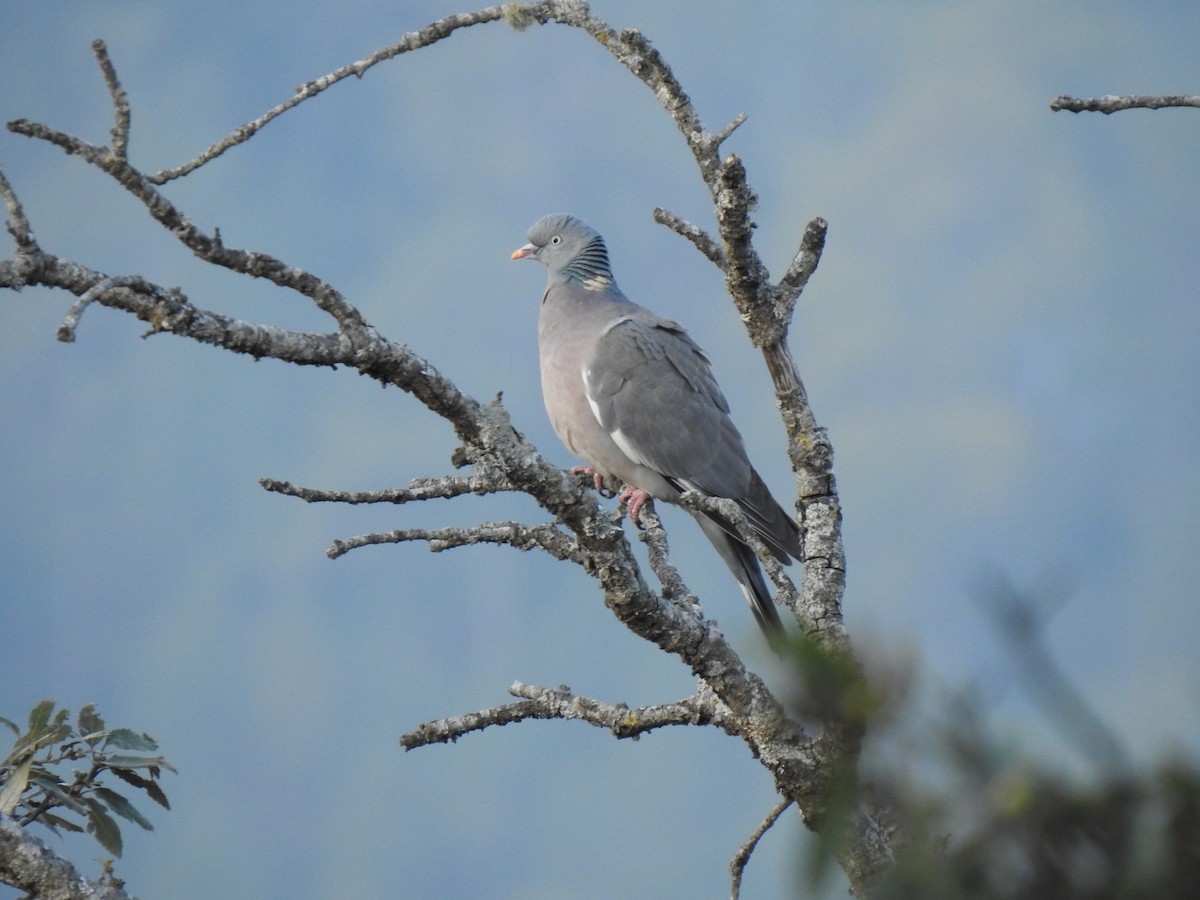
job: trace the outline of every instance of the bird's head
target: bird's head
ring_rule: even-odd
[[[555,214],[544,217],[534,224],[528,233],[529,242],[513,252],[512,259],[535,259],[547,267],[551,281],[576,281],[591,289],[603,289],[615,286],[609,264],[606,247],[600,234],[579,219],[565,214]]]

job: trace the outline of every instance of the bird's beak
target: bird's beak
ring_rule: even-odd
[[[536,248],[531,242],[519,248],[512,253],[511,259],[516,260],[525,258],[534,255],[536,251]]]

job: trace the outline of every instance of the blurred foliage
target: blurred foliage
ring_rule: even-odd
[[[1195,767],[1172,762],[1140,775],[1098,779],[1078,785],[1049,770],[1020,769],[1000,770],[974,794],[908,797],[903,809],[910,828],[909,841],[872,896],[878,898],[1115,898],[1122,900],[1194,898],[1200,893],[1200,777]],[[972,820],[963,824],[964,805]]]
[[[1179,756],[1140,766],[1059,668],[1043,639],[1047,608],[1062,606],[1061,596],[1017,591],[1001,579],[993,579],[981,601],[1018,669],[1011,680],[1040,709],[1073,758],[1030,758],[1012,731],[989,723],[989,702],[978,692],[967,692],[938,704],[935,715],[918,708],[911,665],[866,675],[841,652],[828,652],[801,637],[792,652],[797,690],[791,707],[807,719],[866,728],[867,746],[857,772],[848,769],[828,784],[826,822],[847,822],[859,810],[885,811],[888,821],[876,820],[881,830],[894,834],[895,862],[874,885],[871,900],[1015,900],[1019,898],[1082,900],[1190,900],[1200,896],[1200,763]],[[803,865],[805,885],[810,892],[829,885],[845,834],[824,828]]]
[[[25,732],[13,722],[0,716],[0,723],[17,735],[11,751],[0,765],[0,812],[13,817],[22,827],[37,822],[53,831],[88,832],[114,857],[122,856],[122,836],[115,816],[135,823],[149,831],[154,827],[123,794],[102,782],[108,775],[143,793],[166,810],[171,807],[158,781],[163,769],[174,770],[163,757],[151,755],[159,746],[150,736],[127,728],[108,728],[92,703],[83,707],[72,725],[68,709],[56,709],[55,700],[42,700],[30,711]],[[70,764],[83,764],[66,772]]]

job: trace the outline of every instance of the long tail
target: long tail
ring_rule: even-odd
[[[770,643],[785,635],[784,629],[755,554],[748,546],[733,536],[718,522],[701,512],[692,512],[698,523],[733,575],[747,602],[760,628]]]

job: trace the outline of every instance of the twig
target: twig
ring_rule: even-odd
[[[651,500],[643,506],[640,517],[644,527],[638,533],[639,540],[647,547],[649,563],[653,572],[663,586],[664,594],[673,601],[693,608],[697,615],[703,615],[698,599],[686,586],[678,571],[670,561],[667,536]]]
[[[527,701],[490,708],[467,714],[424,723],[400,736],[400,743],[406,751],[432,744],[454,742],[466,734],[494,726],[501,726],[531,718],[540,718],[537,703]]]
[[[311,299],[316,306],[331,316],[343,330],[370,329],[370,324],[331,285],[307,272],[288,265],[268,254],[224,247],[218,233],[206,234],[189,221],[142,173],[109,151],[39,123],[19,119],[8,123],[9,131],[44,140],[80,157],[108,174],[144,204],[149,214],[201,259],[242,274],[264,278],[281,287],[289,288]]]
[[[26,255],[38,253],[39,248],[22,205],[2,169],[0,169],[0,195],[3,199],[7,213],[6,226],[19,251]],[[19,289],[19,284],[13,286]]]
[[[747,119],[747,114],[743,112],[738,114],[727,126],[717,133],[708,136],[708,139],[712,144],[714,152],[719,150],[720,145],[726,141],[738,127],[740,127]]]
[[[398,488],[358,492],[329,490],[301,487],[288,482],[267,478],[260,479],[259,484],[267,491],[295,497],[310,503],[317,502],[336,502],[350,505],[384,503],[400,504],[431,499],[447,499],[469,494],[482,495],[499,492],[520,491],[520,487],[497,473],[486,475],[476,473],[466,477],[448,476],[435,479],[417,479],[412,481],[409,488]]]
[[[130,106],[127,95],[119,80],[104,41],[96,38],[91,45],[100,67],[114,107],[114,124],[111,130],[111,151],[117,159],[124,161],[127,157],[131,120]]]
[[[715,192],[713,179],[719,164],[718,145],[745,117],[740,117],[715,137],[706,132],[688,96],[661,55],[648,39],[635,29],[625,29],[618,31],[593,14],[585,2],[544,2],[524,5],[521,11],[523,21],[556,22],[584,30],[652,91],[660,105],[671,117],[690,148],[701,170],[705,183]]]
[[[716,210],[718,224],[725,250],[726,264],[723,269],[727,291],[747,326],[747,332],[753,344],[759,348],[786,340],[787,323],[778,323],[773,317],[755,316],[756,308],[769,309],[769,273],[754,247],[752,237],[755,226],[750,217],[751,211],[757,203],[757,197],[749,186],[744,165],[738,157],[730,155],[716,169],[713,191],[719,199]]]
[[[729,867],[731,874],[731,900],[739,900],[744,871],[758,843],[766,832],[771,828],[783,813],[792,803],[792,799],[785,799],[777,804],[738,850],[730,861]]]
[[[1063,95],[1051,102],[1050,107],[1051,111],[1067,111],[1075,113],[1088,111],[1101,113],[1108,115],[1118,111],[1136,108],[1155,109],[1174,107],[1200,107],[1200,96],[1185,96],[1181,95],[1163,96],[1138,95],[1128,96],[1105,95],[1098,98],[1079,98]]]
[[[654,220],[658,223],[664,225],[690,241],[703,254],[719,268],[725,268],[725,255],[719,244],[701,228],[660,207],[656,207],[653,213]]]
[[[778,287],[781,294],[790,299],[784,313],[789,320],[791,316],[791,308],[817,267],[823,250],[829,224],[822,218],[818,217],[809,223],[801,240],[800,246],[788,269],[780,280]]]
[[[445,38],[458,29],[497,20],[503,16],[503,7],[494,6],[477,12],[451,15],[436,21],[417,31],[404,34],[400,41],[321,77],[297,86],[292,97],[269,110],[257,118],[243,124],[190,161],[174,168],[162,170],[149,176],[149,182],[159,185],[188,174],[233,148],[247,141],[272,120],[337,83],[351,76],[359,78],[376,65],[404,53],[427,46]]]
[[[160,295],[164,290],[138,276],[107,276],[89,287],[70,308],[56,331],[56,339],[65,343],[74,342],[77,325],[85,308],[90,304],[116,288],[126,288],[135,292],[151,295]]]
[[[426,723],[401,737],[400,741],[406,750],[435,743],[453,742],[465,734],[496,725],[504,725],[527,719],[575,719],[609,731],[617,738],[637,740],[643,733],[666,726],[715,724],[723,728],[729,728],[729,710],[709,691],[700,691],[688,698],[672,703],[632,708],[622,703],[608,703],[573,693],[568,687],[547,688],[515,681],[509,688],[509,694],[522,698],[522,702],[495,707],[476,712]]]
[[[331,559],[336,559],[355,549],[379,544],[413,542],[426,542],[433,553],[481,543],[504,544],[521,550],[542,549],[557,559],[582,564],[583,559],[577,543],[553,524],[530,526],[515,522],[488,522],[465,528],[449,527],[438,529],[404,529],[374,533],[334,541],[325,554]]]

